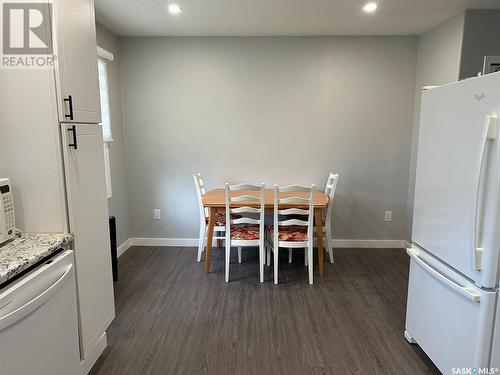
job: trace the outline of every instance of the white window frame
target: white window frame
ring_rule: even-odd
[[[109,152],[110,146],[110,142],[112,142],[111,121],[112,121],[111,116],[109,105],[109,83],[107,75],[107,67],[109,62],[113,61],[114,57],[112,53],[98,46],[97,49],[98,63],[104,63],[107,88],[106,86],[107,103],[108,109],[107,107],[108,121],[108,130],[109,136],[104,139],[103,150],[104,154],[104,158],[106,182],[106,191],[107,199],[111,199],[112,195],[111,173],[110,160],[110,156]],[[102,101],[101,103],[101,109],[102,107]],[[103,130],[103,136],[105,135]]]

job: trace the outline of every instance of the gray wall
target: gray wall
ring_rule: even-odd
[[[100,25],[96,25],[97,37],[97,42],[99,46],[114,54],[114,60],[108,63],[108,73],[109,95],[113,141],[110,145],[110,162],[112,185],[112,198],[108,200],[110,215],[116,216],[117,224],[117,241],[119,245],[126,241],[130,236],[129,203],[126,152],[126,145],[123,128],[122,117],[121,90],[121,85],[119,67],[118,41],[116,36]]]
[[[478,72],[482,72],[484,56],[489,55],[500,55],[500,10],[468,10],[465,15],[465,20],[463,44],[461,61],[460,74],[460,79],[476,76]]]
[[[416,82],[415,89],[415,107],[412,132],[411,159],[408,198],[408,228],[409,238],[411,238],[411,232],[416,166],[418,143],[419,123],[421,92],[422,87],[426,86],[439,85],[455,81],[459,79],[460,61],[464,24],[464,13],[450,19],[444,23],[419,36],[418,49]]]
[[[314,183],[323,188],[329,171],[340,172],[340,180],[334,215],[335,237],[351,239],[407,239],[407,199],[416,68],[417,37],[331,37],[291,38],[120,38],[120,70],[127,141],[131,235],[135,237],[198,237],[198,211],[191,173],[200,171],[205,177],[208,187],[220,187],[225,182],[263,182],[267,184]],[[162,220],[152,221],[152,210],[155,206],[162,209]],[[384,210],[394,210],[393,222],[384,222]]]

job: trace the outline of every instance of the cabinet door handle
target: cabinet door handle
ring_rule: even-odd
[[[74,125],[70,128],[68,128],[68,132],[72,132],[73,139],[73,143],[71,143],[67,146],[71,147],[74,147],[75,151],[78,147],[77,145],[77,141],[76,126]]]
[[[73,114],[73,109],[72,96],[70,95],[67,96],[69,97],[62,99],[69,104],[69,115],[65,114],[65,118],[70,119],[68,120],[72,120],[74,119]]]

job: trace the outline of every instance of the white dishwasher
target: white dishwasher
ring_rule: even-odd
[[[66,250],[47,261],[10,285],[0,290],[0,375],[67,375],[80,374],[80,362],[78,332],[76,291],[73,250]]]

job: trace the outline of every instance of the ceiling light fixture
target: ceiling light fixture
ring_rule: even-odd
[[[363,10],[368,13],[373,13],[377,8],[377,3],[373,2],[369,2],[364,5]]]
[[[182,10],[182,8],[177,4],[173,3],[168,5],[168,9],[169,13],[175,15],[179,14]]]

